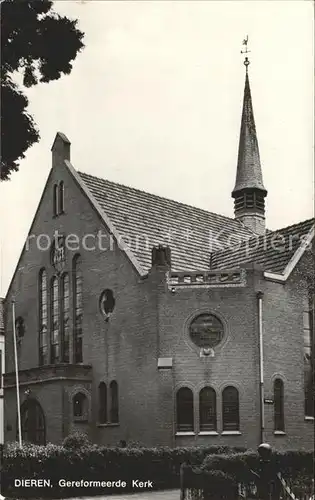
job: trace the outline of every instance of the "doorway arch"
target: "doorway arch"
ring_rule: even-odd
[[[30,442],[37,445],[46,445],[46,433],[45,416],[41,406],[39,402],[35,399],[31,399],[25,400],[21,407],[21,417],[22,439],[24,441]]]

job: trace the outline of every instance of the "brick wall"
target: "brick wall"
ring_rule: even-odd
[[[274,434],[274,407],[266,404],[266,441],[278,449],[295,449],[300,448],[313,449],[314,437],[314,421],[304,419],[304,375],[303,352],[303,300],[307,293],[306,278],[311,268],[310,255],[306,254],[292,274],[285,285],[272,282],[265,282],[263,305],[263,312],[265,383],[265,392],[266,398],[273,398],[273,383],[275,378],[280,377],[284,383],[284,400],[285,434]]]
[[[169,291],[161,294],[159,308],[160,352],[160,357],[173,357],[173,373],[174,393],[180,386],[188,386],[193,390],[195,407],[195,434],[191,436],[178,436],[175,441],[176,445],[221,444],[255,447],[259,439],[258,356],[257,304],[255,290],[255,284],[257,280],[257,271],[247,270],[247,286],[243,288],[226,288],[202,290],[180,289],[173,294]],[[200,358],[200,350],[190,340],[188,329],[190,322],[198,313],[214,313],[222,321],[225,331],[223,341],[214,350],[216,355],[212,358]],[[217,414],[218,436],[199,436],[199,390],[206,385],[213,387],[217,394]],[[239,390],[240,404],[240,435],[223,435],[222,430],[222,389],[228,385],[233,385]],[[170,414],[173,428],[175,427],[175,399],[172,402],[173,410]]]

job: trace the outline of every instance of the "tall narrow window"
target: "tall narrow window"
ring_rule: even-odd
[[[110,385],[110,422],[113,423],[118,423],[119,421],[118,400],[118,385],[116,381],[112,381]]]
[[[83,342],[82,319],[83,312],[82,301],[82,279],[81,260],[80,256],[76,256],[74,259],[73,275],[74,287],[74,363],[83,363]]]
[[[64,184],[62,180],[59,184],[59,195],[58,199],[59,205],[59,214],[62,214],[64,211]]]
[[[223,426],[223,431],[239,431],[239,397],[238,390],[232,386],[228,386],[223,390],[222,395],[222,404]]]
[[[276,379],[274,382],[274,427],[275,431],[284,431],[285,426],[284,425],[284,385],[282,379]]]
[[[183,387],[177,391],[176,400],[176,407],[177,419],[176,417],[177,425],[177,432],[190,432],[194,430],[193,404],[193,394],[191,390],[187,387]]]
[[[81,391],[74,396],[73,401],[73,415],[74,419],[83,420],[87,420],[88,418],[88,401],[86,396]]]
[[[103,424],[107,422],[107,388],[105,383],[103,382],[102,381],[99,385],[99,423]]]
[[[61,349],[62,361],[65,363],[69,363],[69,355],[70,335],[70,331],[69,300],[69,278],[68,274],[63,275],[61,283],[62,283],[62,344]]]
[[[309,293],[304,302],[303,322],[304,332],[304,386],[305,416],[314,416],[314,344],[314,294]]]
[[[59,336],[60,332],[59,313],[59,294],[58,277],[53,277],[51,284],[51,311],[52,317],[51,340],[51,363],[54,364],[60,362],[60,341]]]
[[[58,215],[58,186],[56,183],[53,187],[53,215],[56,216]]]
[[[204,387],[199,394],[199,404],[200,426],[200,431],[217,431],[216,401],[216,393],[214,389],[210,387]]]
[[[43,268],[39,275],[39,365],[43,365],[48,364],[48,356],[47,321],[48,317],[47,304],[47,277],[46,272]]]

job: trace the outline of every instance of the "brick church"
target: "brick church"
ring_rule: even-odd
[[[266,441],[277,449],[312,448],[314,416],[313,393],[314,286],[312,241],[314,237],[314,220],[309,220],[275,231],[266,230],[265,210],[266,188],[263,181],[246,58],[246,73],[235,186],[232,192],[235,218],[226,217],[77,171],[70,161],[70,142],[64,134],[57,133],[52,149],[52,167],[4,303],[6,370],[4,380],[5,420],[5,441],[16,441],[18,430],[14,347],[13,338],[16,333],[22,439],[38,443],[60,443],[73,430],[87,432],[93,442],[108,445],[135,443],[151,446],[227,445],[253,448]]]

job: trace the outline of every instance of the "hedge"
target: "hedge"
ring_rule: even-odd
[[[216,470],[221,470],[232,476],[239,482],[246,483],[252,481],[252,475],[249,470],[256,471],[260,469],[260,460],[257,452],[246,451],[242,453],[222,454],[214,454],[206,457],[201,467],[203,471]],[[270,462],[270,466],[272,470],[279,472],[285,477],[293,478],[302,476],[309,477],[313,477],[314,465],[314,461],[313,452],[309,451],[295,451],[284,451],[286,452],[273,451]]]
[[[152,481],[154,489],[178,488],[180,467],[182,463],[190,463],[196,466],[201,466],[206,456],[213,454],[220,455],[244,450],[244,448],[232,448],[225,446],[212,446],[181,448],[158,447],[154,448],[127,448],[99,446],[90,443],[83,437],[79,438],[68,436],[62,446],[50,444],[43,446],[25,444],[21,450],[16,443],[6,445],[4,452],[4,462],[1,481],[2,485],[2,494],[7,496],[29,498],[39,495],[39,488],[14,488],[14,479],[50,479],[53,487],[40,490],[40,496],[44,496],[64,498],[73,496],[88,495],[92,496],[104,493],[118,493],[132,490],[132,480],[137,479],[141,481]],[[116,488],[110,491],[106,488],[62,488],[57,484],[60,479],[75,481],[83,479],[87,481],[113,481],[117,480],[126,481],[127,487],[123,489]]]
[[[191,491],[191,498],[195,498],[206,500],[214,497],[228,499],[237,497],[238,485],[240,484],[249,490],[254,482],[257,486],[259,482],[253,472],[259,476],[261,473],[261,465],[259,453],[251,451],[241,452],[243,453],[216,454],[208,455],[200,466],[185,466],[182,485],[184,489]],[[282,476],[290,485],[295,494],[299,497],[314,494],[312,481],[314,470],[314,457],[312,452],[308,451],[292,451],[280,452],[274,451],[271,456],[269,466],[269,470],[274,480],[275,487],[279,490],[281,486],[276,474],[280,472]]]
[[[250,470],[259,471],[260,465],[258,453],[239,448],[232,448],[225,446],[182,447],[174,448],[163,447],[151,448],[129,448],[98,446],[90,443],[85,436],[70,435],[64,441],[62,446],[50,444],[43,446],[25,444],[21,450],[16,442],[8,445],[4,449],[4,459],[1,477],[2,495],[21,498],[44,497],[62,498],[115,493],[132,491],[132,480],[152,481],[154,489],[178,488],[180,468],[185,462],[184,484],[185,488],[204,491],[204,498],[212,498],[214,490],[217,497],[228,500],[235,496],[238,483],[248,485],[254,480]],[[271,467],[286,478],[295,479],[302,484],[306,477],[309,482],[313,475],[313,456],[311,452],[301,451],[288,451],[286,452],[274,452],[271,457]],[[60,479],[75,481],[83,479],[87,481],[126,481],[127,487],[123,489],[94,488],[63,488],[57,484]],[[14,488],[14,479],[50,479],[53,487],[39,490],[38,488]]]

